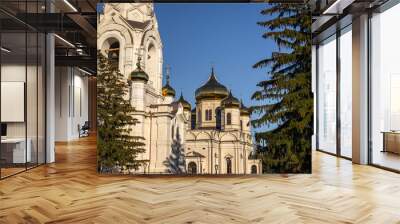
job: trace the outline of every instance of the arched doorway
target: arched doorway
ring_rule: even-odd
[[[230,157],[227,157],[226,160],[227,174],[231,174],[232,172],[232,162]]]
[[[257,174],[257,166],[256,165],[252,165],[251,168],[251,174]]]
[[[195,162],[190,162],[188,165],[188,173],[191,174],[197,174],[197,166]]]

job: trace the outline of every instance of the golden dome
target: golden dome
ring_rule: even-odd
[[[210,76],[207,82],[202,86],[196,90],[195,95],[196,100],[207,99],[222,99],[228,96],[228,91],[226,87],[218,82],[216,78],[214,73],[214,69],[212,67],[212,71]]]

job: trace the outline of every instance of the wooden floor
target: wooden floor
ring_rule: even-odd
[[[85,140],[57,145],[57,163],[39,167],[21,174],[0,181],[0,223],[165,223],[318,223],[400,223],[400,175],[372,167],[353,165],[348,161],[318,152],[313,153],[313,175],[267,175],[259,177],[225,177],[155,178],[97,175],[95,165],[96,158],[95,139],[86,138]]]

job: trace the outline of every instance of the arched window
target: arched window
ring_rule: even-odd
[[[202,113],[200,109],[199,108],[198,113],[197,120],[199,124],[201,122],[201,118],[202,116],[201,117]]]
[[[196,113],[194,112],[192,112],[191,119],[191,129],[195,129],[196,125]]]
[[[257,166],[256,165],[252,165],[251,168],[251,174],[257,174]]]
[[[243,131],[243,122],[244,121],[240,120],[240,130]]]
[[[120,45],[118,41],[116,41],[112,43],[107,51],[107,55],[109,60],[113,62],[118,63],[119,59]]]
[[[221,110],[218,106],[218,109],[217,107],[215,111],[216,117],[216,129],[219,130],[221,129]]]
[[[229,157],[227,157],[226,160],[227,174],[231,174],[232,172],[232,165],[231,158]]]
[[[160,59],[158,57],[157,50],[154,44],[152,43],[146,48],[147,52],[145,60],[145,68],[144,68],[148,75],[149,75],[150,83],[154,88],[158,88],[158,84],[156,78],[159,72],[158,70],[159,62]]]
[[[226,123],[227,125],[231,125],[231,113],[227,113]]]
[[[197,174],[197,166],[195,162],[190,162],[188,165],[188,173],[191,174]]]
[[[207,109],[205,112],[205,117],[206,121],[208,121],[212,120],[212,110],[211,109]]]

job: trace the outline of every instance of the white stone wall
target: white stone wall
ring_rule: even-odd
[[[247,133],[245,134],[250,134],[251,130],[250,117],[246,115],[242,115],[241,114],[240,119],[242,123],[242,132]]]
[[[222,128],[225,130],[240,130],[240,112],[239,108],[226,108],[222,110],[223,124]],[[225,122],[227,122],[227,117],[229,112],[231,115],[231,124],[229,125]]]
[[[79,138],[78,125],[82,126],[88,119],[88,77],[74,67],[56,67],[54,71],[58,74],[55,77],[55,141],[68,141]]]
[[[248,159],[249,156],[253,149],[252,139],[247,137],[248,135],[244,134],[237,130],[233,131],[202,130],[201,129],[187,131],[186,134],[185,153],[190,156],[193,151],[199,153],[205,157],[200,160],[199,157],[195,158],[189,156],[186,160],[186,164],[188,167],[189,162],[193,161],[197,164],[202,164],[202,174],[215,174],[215,165],[218,165],[218,174],[227,174],[227,165],[226,158],[230,157],[232,165],[231,168],[233,174],[250,174],[251,165],[254,164],[261,168],[261,161]],[[246,135],[246,137],[242,136]],[[198,170],[199,172],[199,165]]]
[[[136,67],[138,60],[138,56],[139,49],[144,49],[141,62],[142,66],[149,76],[149,84],[156,94],[161,94],[162,76],[162,66],[163,60],[161,39],[158,31],[158,27],[156,19],[153,13],[153,5],[149,3],[107,3],[105,6],[104,15],[100,16],[97,35],[97,45],[104,54],[111,44],[117,41],[120,45],[119,58],[119,68],[127,80],[130,74]],[[141,24],[137,27],[132,26],[132,21]]]
[[[206,100],[206,99],[198,102],[196,107],[197,113],[196,120],[197,118],[197,127],[201,128],[210,127],[214,127],[215,129],[216,123],[216,109],[221,106],[221,100]],[[208,121],[206,120],[205,111],[209,109],[211,109],[212,113],[211,120]],[[199,112],[201,112],[201,116],[200,117],[198,116]]]

